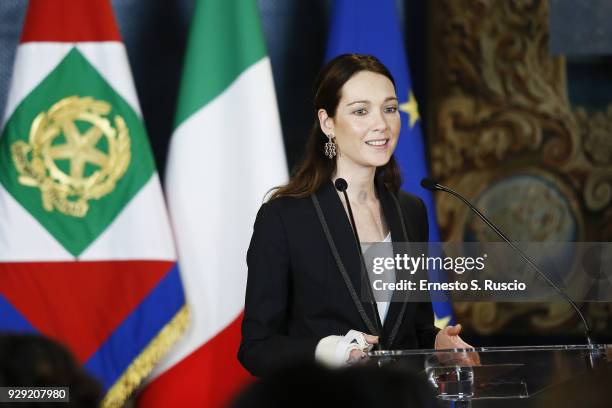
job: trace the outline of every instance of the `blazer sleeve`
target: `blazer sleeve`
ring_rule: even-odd
[[[257,215],[251,240],[247,255],[248,275],[245,302],[244,316],[242,324],[242,338],[238,354],[239,361],[254,376],[265,376],[274,369],[284,364],[301,360],[313,360],[318,339],[313,338],[295,337],[288,335],[288,320],[290,316],[291,282],[290,259],[286,232],[277,208],[271,203],[264,203]]]
[[[434,324],[434,314],[431,302],[422,302],[417,305],[417,309],[415,315],[415,330],[418,342],[418,348],[434,348],[435,338],[439,330]],[[406,217],[411,222],[418,222],[418,242],[429,242],[429,227],[427,211],[425,204],[420,198],[414,196],[417,217],[414,216],[415,210],[408,212],[405,205],[403,210],[408,214],[412,213],[413,217]]]

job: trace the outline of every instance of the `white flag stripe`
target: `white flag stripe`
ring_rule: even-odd
[[[247,272],[245,259],[256,213],[267,190],[272,186],[287,182],[287,170],[270,62],[266,57],[245,70],[224,92],[181,124],[174,134],[171,143],[166,179],[168,203],[175,231],[182,277],[190,310],[192,325],[170,355],[157,368],[155,374],[161,373],[207,342],[222,330],[243,311]]]
[[[38,42],[22,44],[17,48],[11,82],[11,88],[7,98],[4,115],[0,129],[3,129],[7,119],[11,116],[18,105],[34,88],[38,86],[41,82],[62,60],[74,45],[69,43],[53,43]]]
[[[0,184],[0,262],[54,261],[74,260],[73,256],[33,217],[5,190],[2,184]]]
[[[125,206],[121,212],[104,231],[78,258],[84,261],[102,260],[131,259],[164,260],[176,261],[176,254],[172,237],[172,231],[168,219],[161,186],[157,172],[155,172],[146,184],[140,189],[135,197]]]
[[[81,42],[76,45],[78,49],[105,79],[112,87],[132,108],[141,118],[142,115],[128,60],[127,53],[124,44],[120,42]]]

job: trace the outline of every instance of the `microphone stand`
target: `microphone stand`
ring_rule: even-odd
[[[442,191],[452,195],[460,200],[465,204],[489,227],[500,237],[534,270],[551,286],[552,286],[563,299],[568,302],[580,318],[582,322],[585,332],[585,337],[588,345],[591,351],[587,359],[591,368],[595,368],[602,356],[600,352],[594,348],[594,344],[591,338],[591,329],[587,321],[573,299],[553,282],[532,260],[491,221],[477,208],[468,200],[463,196],[449,187],[440,184],[430,179],[422,179],[421,186],[426,189],[432,191]]]

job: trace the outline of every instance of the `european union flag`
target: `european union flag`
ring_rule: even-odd
[[[421,131],[418,107],[412,88],[408,67],[408,62],[394,0],[336,0],[334,4],[326,60],[345,53],[371,54],[377,57],[391,72],[395,80],[397,95],[399,99],[402,123],[399,141],[395,151],[395,156],[402,170],[403,189],[421,197],[427,206],[429,222],[429,235],[431,243],[440,241],[432,194],[420,187],[420,180],[428,175],[427,163],[423,136]],[[437,323],[444,325],[454,323],[451,305],[447,302],[432,302]]]

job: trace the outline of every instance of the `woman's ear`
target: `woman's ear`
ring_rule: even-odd
[[[333,118],[329,117],[325,109],[319,109],[317,113],[318,114],[319,124],[321,129],[324,134],[329,136],[329,135],[334,133],[334,127]]]

